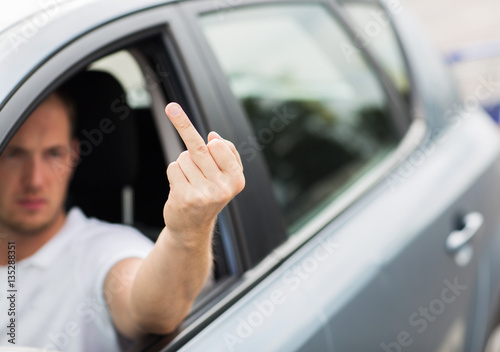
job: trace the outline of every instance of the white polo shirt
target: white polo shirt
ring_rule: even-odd
[[[73,208],[69,213],[65,224],[58,234],[30,257],[16,263],[15,293],[8,285],[8,267],[0,267],[0,345],[14,346],[9,342],[15,335],[15,346],[23,346],[36,347],[48,350],[79,352],[120,351],[118,336],[113,326],[104,297],[103,286],[107,273],[118,262],[123,259],[133,257],[145,258],[152,248],[154,243],[134,229],[126,226],[106,223],[93,218],[89,219],[77,208]],[[113,290],[121,290],[121,280],[131,280],[126,277],[119,277],[113,286]],[[13,331],[9,327],[11,317],[15,319],[14,335],[7,335]],[[15,315],[9,316],[9,309],[15,306]]]

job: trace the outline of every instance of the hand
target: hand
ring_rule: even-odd
[[[227,203],[243,190],[245,183],[241,159],[233,143],[222,138],[215,132],[209,132],[207,145],[196,130],[182,108],[176,103],[169,103],[165,109],[167,115],[179,133],[187,148],[187,151],[182,152],[177,159],[168,166],[167,173],[170,184],[170,193],[164,208],[164,216],[165,224],[169,232],[185,243],[197,243],[204,234],[211,233],[217,216]]]

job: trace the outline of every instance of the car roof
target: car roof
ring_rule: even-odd
[[[7,2],[1,5],[2,9],[0,13],[0,33],[22,21],[27,20],[31,17],[35,16],[41,12],[49,10],[64,3],[72,1],[85,2],[96,1],[94,0],[47,0],[43,1],[37,0],[24,0],[16,2]]]
[[[32,21],[43,20],[44,14],[47,14],[50,18],[52,13],[60,12],[59,11],[61,7],[68,7],[69,3],[74,8],[80,8],[85,5],[97,2],[104,3],[113,1],[93,0],[24,0],[17,2],[8,2],[1,5],[0,18],[0,34],[1,34],[10,28],[20,23],[27,21]],[[139,6],[150,5],[153,3],[159,3],[157,4],[171,2],[167,0],[154,0],[152,1],[135,1]]]

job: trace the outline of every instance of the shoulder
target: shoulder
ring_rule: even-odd
[[[68,223],[74,223],[71,244],[71,251],[77,255],[87,268],[92,267],[99,271],[103,268],[109,268],[119,261],[128,258],[139,258],[144,259],[154,247],[154,243],[148,238],[132,227],[120,224],[114,224],[93,218],[87,218],[79,209],[75,214],[72,209]]]
[[[148,238],[132,227],[120,224],[114,224],[94,218],[88,218],[78,209],[72,209],[68,217],[68,223],[72,230],[72,235],[71,251],[75,256],[82,279],[91,290],[92,294],[102,298],[104,281],[111,268],[121,261],[130,258],[135,258],[144,259],[154,247],[154,243]]]
[[[153,242],[133,227],[121,224],[114,224],[94,218],[87,218],[79,208],[73,208],[68,217],[68,225],[74,229],[77,233],[74,234],[74,241],[81,245],[88,243],[98,244],[102,245],[123,247],[134,243],[140,245],[151,247],[153,246]]]

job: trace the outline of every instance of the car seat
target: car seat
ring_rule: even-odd
[[[133,224],[133,186],[136,180],[138,160],[136,126],[133,110],[126,103],[125,91],[117,80],[109,73],[98,71],[84,71],[74,77],[62,87],[61,91],[68,95],[74,101],[77,118],[76,127],[76,135],[79,139],[80,157],[73,179],[70,184],[67,206],[79,206],[87,216],[94,217],[111,222]]]

